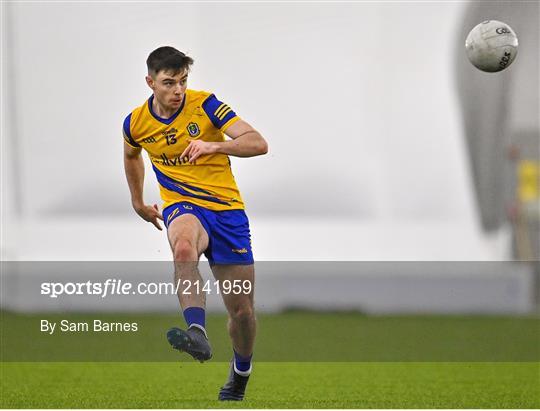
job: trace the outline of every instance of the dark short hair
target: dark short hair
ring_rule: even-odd
[[[170,71],[175,75],[185,70],[189,70],[194,61],[193,59],[182,52],[170,46],[162,46],[151,52],[146,61],[148,69],[149,75],[156,75],[161,71]]]

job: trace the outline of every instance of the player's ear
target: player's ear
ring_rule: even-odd
[[[148,74],[145,78],[148,86],[153,90],[154,88],[154,82],[153,78],[149,75]]]

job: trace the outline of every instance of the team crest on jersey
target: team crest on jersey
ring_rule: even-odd
[[[187,130],[191,137],[197,137],[200,133],[200,129],[197,123],[191,122],[190,122],[187,127]]]

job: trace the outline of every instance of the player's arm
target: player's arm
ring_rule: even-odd
[[[245,121],[240,119],[224,130],[224,133],[232,139],[230,140],[216,143],[216,152],[241,157],[249,157],[266,154],[268,151],[268,144],[261,134]]]
[[[221,142],[207,142],[199,139],[191,141],[186,150],[182,153],[181,158],[187,157],[192,164],[199,156],[218,153],[241,157],[251,157],[268,153],[268,144],[259,132],[246,122],[240,119],[232,109],[226,104],[219,100],[212,93],[202,104],[202,108],[214,126],[228,136],[233,140]]]
[[[257,131],[248,123],[240,119],[225,129],[224,133],[232,139],[222,142],[207,142],[200,140],[192,140],[180,157],[188,156],[190,162],[194,162],[200,156],[209,154],[220,153],[240,157],[251,157],[266,154],[268,151],[268,144],[261,134]]]
[[[142,156],[142,148],[138,147],[134,147],[125,142],[124,143],[124,168],[131,196],[132,205],[137,214],[146,221],[150,222],[160,230],[163,230],[157,219],[163,220],[161,213],[159,211],[157,204],[151,206],[144,203],[143,197],[144,177],[145,173],[144,162]]]
[[[240,157],[251,157],[266,154],[268,151],[268,145],[266,141],[259,132],[246,122],[240,119],[224,130],[224,133],[231,138],[231,140],[220,142],[206,142],[202,140],[193,140],[183,152],[181,158],[188,156],[190,162],[194,162],[200,156],[209,154],[220,153]]]

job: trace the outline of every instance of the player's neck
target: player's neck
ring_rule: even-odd
[[[169,118],[173,116],[179,108],[168,108],[160,104],[155,97],[152,100],[152,109],[155,114],[162,118]]]

